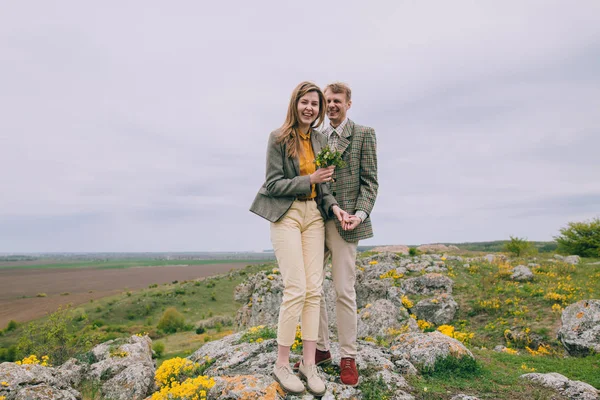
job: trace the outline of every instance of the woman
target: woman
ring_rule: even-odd
[[[315,156],[325,144],[325,138],[313,129],[324,121],[326,104],[324,96],[319,87],[310,82],[302,82],[293,90],[284,125],[270,134],[267,152],[266,179],[249,210],[271,221],[271,239],[284,284],[284,291],[279,316],[277,337],[278,345],[278,358],[272,374],[286,392],[296,394],[304,393],[304,385],[292,371],[289,364],[290,347],[294,343],[296,326],[300,317],[303,345],[303,359],[299,368],[300,377],[305,381],[307,390],[318,397],[327,391],[323,380],[319,377],[315,363],[316,342],[318,333],[320,301],[323,279],[324,233],[324,219],[333,214],[341,221],[348,215],[340,208],[324,183],[331,181],[334,167],[317,169],[314,163]]]

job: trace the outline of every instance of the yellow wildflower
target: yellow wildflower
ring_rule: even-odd
[[[406,295],[403,295],[401,298],[402,304],[405,308],[409,309],[413,307],[414,305],[414,304],[411,300],[410,301]]]
[[[429,322],[425,320],[417,320],[417,323],[419,328],[424,331],[425,330],[432,327],[434,325]]]

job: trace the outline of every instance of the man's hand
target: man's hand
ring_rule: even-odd
[[[341,224],[342,223],[343,225],[344,220],[348,218],[349,214],[345,211],[340,208],[339,206],[335,205],[333,207],[332,205],[332,210],[333,214],[337,217]]]
[[[347,218],[342,222],[342,228],[345,230],[354,230],[362,221],[358,216],[352,215],[347,214]]]

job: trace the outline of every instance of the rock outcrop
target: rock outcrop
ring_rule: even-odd
[[[392,343],[391,351],[393,355],[397,355],[410,361],[418,370],[434,369],[437,362],[442,359],[451,356],[458,358],[468,357],[474,359],[473,354],[459,341],[436,331],[428,333],[409,333],[398,336]]]
[[[208,399],[228,399],[237,398],[260,399],[266,398],[279,399],[283,398],[278,385],[271,376],[272,369],[277,357],[277,344],[275,339],[268,339],[258,343],[250,343],[242,341],[244,331],[206,344],[188,358],[193,361],[201,362],[208,357],[213,361],[204,374],[215,377],[216,384],[208,393]],[[409,387],[401,372],[413,367],[409,362],[396,364],[390,360],[394,359],[387,349],[366,341],[359,341],[359,352],[355,360],[363,380],[377,380],[381,377],[389,390],[394,392],[401,399],[414,399],[411,395],[405,392]],[[326,367],[320,372],[327,383],[327,392],[322,399],[348,399],[360,398],[360,389],[339,384],[337,380],[337,367]],[[340,363],[339,345],[334,341],[331,345],[334,366]],[[306,399],[313,397],[287,396],[289,400]],[[291,362],[300,360],[300,354],[291,354]],[[401,354],[395,358],[402,358]]]
[[[444,293],[433,298],[421,300],[411,310],[418,318],[438,325],[449,324],[454,318],[458,309],[458,305],[450,294]]]
[[[8,382],[8,387],[0,387],[0,396],[6,396],[7,400],[27,399],[80,400],[82,395],[72,387],[78,386],[83,380],[95,382],[99,385],[101,395],[112,400],[139,400],[144,399],[155,389],[154,382],[155,367],[152,358],[151,341],[149,337],[136,335],[126,339],[120,339],[106,342],[95,347],[90,353],[91,364],[82,363],[72,358],[57,368],[44,366],[37,364],[19,365],[15,363],[0,363],[0,382]]]
[[[599,392],[592,386],[586,383],[579,381],[573,381],[558,373],[548,373],[544,374],[538,373],[530,373],[521,375],[521,378],[533,381],[543,386],[553,389],[572,400],[597,400],[599,397]]]
[[[522,265],[517,265],[519,266],[514,267],[513,272],[511,276],[511,279],[517,281],[531,281],[534,279],[534,275],[532,271],[526,266]]]
[[[382,246],[371,249],[371,251],[376,252],[388,252],[399,253],[404,255],[408,255],[409,253],[409,247],[404,245],[393,245],[389,246]]]
[[[436,273],[430,273],[425,275],[413,278],[406,279],[401,282],[401,287],[406,293],[413,294],[420,294],[424,295],[433,294],[437,295],[445,293],[448,294],[452,293],[453,281],[449,277]]]
[[[600,353],[600,300],[582,300],[565,308],[562,313],[561,318],[562,325],[558,333],[558,338],[569,353],[575,356],[584,356],[593,352]]]
[[[562,255],[554,255],[554,258],[561,261],[574,265],[576,265],[580,263],[581,259],[578,255],[560,256]]]
[[[456,251],[461,250],[456,246],[452,245],[446,246],[448,245],[438,244],[425,244],[417,247],[417,250],[423,253],[445,253],[449,251]]]
[[[55,368],[42,366],[37,364],[19,365],[15,363],[4,362],[0,366],[0,382],[6,382],[9,386],[0,386],[0,396],[4,396],[9,400],[33,399],[46,400],[77,400],[81,399],[81,394],[70,386],[69,382],[62,379],[62,375]]]
[[[389,336],[391,332],[397,332],[402,330],[406,331],[418,331],[419,329],[414,319],[410,318],[408,311],[403,307],[395,306],[390,300],[380,299],[366,306],[359,311],[358,320],[358,327],[357,334],[359,338],[383,336]]]

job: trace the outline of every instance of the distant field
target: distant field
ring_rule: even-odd
[[[81,268],[118,269],[122,269],[136,267],[159,266],[166,266],[177,265],[182,266],[191,265],[195,265],[243,263],[264,263],[272,260],[172,260],[131,259],[130,259],[126,260],[92,261],[75,261],[69,262],[53,260],[14,261],[0,261],[0,269],[18,268],[35,269],[58,269]]]
[[[133,291],[145,288],[152,284],[163,284],[178,281],[193,280],[227,272],[233,269],[239,269],[251,264],[263,264],[261,260],[113,260],[106,262],[53,263],[29,265],[5,265],[0,268],[0,330],[11,320],[23,322],[42,317],[48,313],[55,311],[59,306],[68,304],[77,305],[128,291]]]

